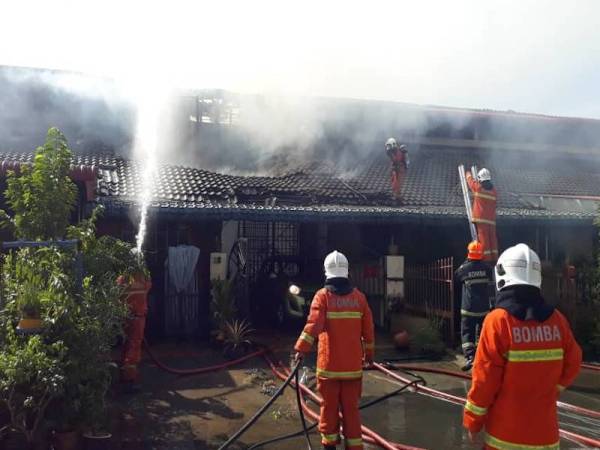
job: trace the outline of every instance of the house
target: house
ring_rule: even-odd
[[[254,289],[258,279],[266,273],[283,271],[290,280],[300,277],[311,285],[322,282],[321,264],[325,254],[335,248],[347,254],[351,262],[353,279],[368,293],[379,326],[389,322],[386,292],[396,279],[387,280],[384,256],[397,253],[404,256],[405,306],[417,313],[424,313],[426,305],[445,320],[447,334],[452,335],[456,304],[451,272],[463,261],[469,232],[457,171],[458,164],[490,168],[499,194],[497,220],[500,250],[523,241],[536,250],[544,262],[546,295],[568,311],[574,309],[573,271],[563,275],[565,265],[581,266],[592,261],[597,233],[594,224],[600,193],[600,120],[545,116],[510,112],[444,108],[385,103],[332,100],[331,110],[351,110],[318,145],[335,147],[338,138],[345,142],[333,155],[339,156],[354,134],[370,129],[369,138],[360,142],[368,147],[348,166],[348,159],[314,158],[265,176],[227,174],[201,168],[167,164],[160,166],[152,196],[146,254],[154,278],[148,329],[159,335],[175,332],[180,314],[192,314],[195,332],[205,335],[208,329],[211,253],[226,253],[229,276],[234,276],[241,309],[251,316],[258,296]],[[125,157],[113,155],[80,155],[73,164],[88,175],[80,180],[81,203],[86,209],[97,203],[106,207],[100,231],[133,241],[137,229],[141,176],[139,165]],[[194,245],[201,250],[196,271],[198,287],[177,308],[194,303],[194,311],[171,310],[165,264],[169,247],[185,244]],[[398,200],[394,198],[390,186],[390,163],[382,148],[386,137],[394,135],[409,147],[411,163]],[[204,144],[225,152],[235,124],[209,120],[198,108],[190,132]],[[28,156],[17,153],[0,154],[0,166],[26,162]],[[404,116],[412,124],[417,114],[421,125],[416,129],[402,126]],[[394,121],[378,121],[383,112]],[[92,184],[88,173],[96,174]]]

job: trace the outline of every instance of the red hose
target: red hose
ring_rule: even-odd
[[[582,363],[581,366],[583,368],[595,371],[600,371],[600,364],[594,364],[586,363]]]
[[[472,376],[459,372],[424,366],[423,367],[410,365],[396,364],[392,364],[391,366],[396,369],[407,370],[413,371],[446,375],[458,378],[470,380]],[[563,402],[557,401],[557,404],[560,408],[593,418],[600,419],[600,411],[597,411]]]
[[[423,450],[416,447],[408,446],[402,444],[394,443],[388,441],[373,431],[366,427],[362,426],[363,437],[372,438],[378,446],[387,450]],[[286,377],[285,373],[289,371],[284,367],[284,373],[280,372],[270,358],[266,355],[263,356],[275,375],[281,379],[285,379]],[[321,404],[323,400],[318,395],[308,388],[301,384],[300,387],[303,392],[313,399],[316,403]]]
[[[144,348],[154,363],[156,365],[163,370],[176,375],[190,375],[201,374],[221,370],[240,363],[257,356],[263,355],[266,351],[264,349],[253,352],[238,359],[224,363],[216,365],[198,368],[188,369],[178,369],[167,366],[159,360],[156,357],[150,349],[146,341],[144,339]]]
[[[415,387],[417,391],[421,391],[432,396],[450,401],[453,403],[462,405],[466,402],[465,398],[452,395],[424,386],[416,384]],[[590,446],[594,448],[600,448],[600,441],[570,432],[563,430],[559,430],[562,437],[577,443]],[[374,363],[375,367],[382,372],[399,381],[405,383],[410,381],[400,376],[386,368],[380,364]]]

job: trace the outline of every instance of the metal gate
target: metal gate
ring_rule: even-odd
[[[273,269],[277,271],[281,270],[289,276],[294,276],[298,274],[299,266],[293,257],[298,257],[300,252],[299,231],[299,225],[295,223],[277,222],[257,222],[243,221],[238,224],[238,238],[229,255],[228,277],[233,283],[233,288],[237,306],[241,314],[248,317],[251,308],[249,295],[252,285],[256,282],[262,270]],[[287,257],[292,257],[285,263],[281,263]]]
[[[425,316],[432,320],[440,322],[442,335],[447,342],[452,343],[455,338],[455,321],[454,286],[453,277],[454,273],[452,257],[439,259],[425,265],[406,265],[405,271],[406,293],[405,305],[406,309],[416,314]]]
[[[385,296],[385,271],[382,257],[378,259],[366,262],[359,262],[350,265],[350,278],[353,284],[361,290],[366,295],[373,314],[374,321],[377,326],[381,327],[385,326],[386,313]]]

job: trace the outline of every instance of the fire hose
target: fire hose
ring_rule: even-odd
[[[321,398],[297,380],[298,366],[292,371],[287,374],[280,372],[268,357],[266,348],[259,350],[229,362],[206,367],[190,369],[177,369],[167,366],[158,359],[150,349],[145,339],[144,346],[153,362],[161,369],[176,375],[194,375],[222,370],[257,356],[263,356],[275,375],[286,382],[279,388],[282,393],[286,386],[291,384],[293,378],[296,377],[296,384],[297,398],[300,402],[299,410],[302,419],[303,429],[300,433],[304,433],[307,438],[307,442],[310,450],[310,443],[303,412],[314,420],[318,420],[318,415],[311,410],[304,402],[297,386],[318,404],[322,402]],[[410,385],[414,385],[416,391],[440,399],[446,400],[458,405],[464,405],[466,399],[436,390],[401,377],[380,364],[375,362],[374,367],[389,376],[405,384],[401,389],[405,389]],[[371,430],[362,426],[364,441],[377,445],[382,448],[396,450],[401,449],[413,450],[417,448],[390,443]],[[441,374],[466,379],[471,377],[461,373],[435,368],[404,365],[391,366],[395,369],[418,371]],[[561,437],[579,444],[590,445],[600,448],[600,441],[583,436],[564,430],[560,430]],[[277,393],[259,411],[237,434],[236,440],[262,415],[281,393]],[[600,414],[595,411],[560,402],[557,402],[558,406],[585,415],[597,418]],[[599,366],[587,364],[581,364],[585,369],[600,370]],[[376,400],[376,403],[397,394],[391,393]],[[275,442],[293,437],[287,436],[278,438]],[[372,404],[362,405],[361,409],[372,405]],[[261,445],[265,445],[271,442],[265,442]],[[293,433],[295,437],[298,433]]]
[[[159,360],[151,350],[146,340],[144,338],[143,345],[144,343],[144,348],[156,366],[170,373],[177,375],[194,375],[212,372],[224,369],[238,364],[254,357],[262,355],[266,352],[266,349],[261,349],[246,355],[240,358],[220,364],[206,367],[187,369],[178,369],[167,366]]]
[[[424,366],[418,366],[399,364],[389,364],[389,363],[384,366],[395,369],[404,371],[408,370],[418,372],[430,373],[444,375],[467,380],[471,380],[471,376],[460,372]],[[593,410],[573,405],[568,403],[557,401],[557,406],[563,409],[586,416],[597,419],[600,419],[600,411]]]
[[[466,400],[464,397],[460,397],[430,388],[426,386],[416,385],[415,389],[419,392],[436,398],[445,400],[461,406],[465,404]],[[600,441],[595,439],[590,438],[561,429],[559,430],[561,437],[578,444],[590,446],[593,448],[600,448]],[[392,378],[403,383],[410,381],[402,377],[388,369],[384,366],[378,363],[374,363],[374,367],[378,370]]]
[[[597,371],[600,371],[600,364],[583,363],[582,362],[581,367],[589,370]]]
[[[418,383],[424,382],[421,379],[417,379],[391,392],[362,404],[359,407],[359,411],[368,408],[384,401],[401,393]],[[299,430],[301,431],[294,432],[257,443],[248,448],[247,450],[254,450],[267,445],[272,444],[297,437],[302,435],[306,430]],[[318,426],[318,422],[316,422],[306,429],[308,432],[314,429]],[[300,396],[300,390],[296,389],[297,396]],[[298,382],[296,379],[296,386]]]
[[[408,446],[401,444],[389,442],[381,436],[363,425],[361,428],[363,435],[363,440],[378,446],[386,450],[423,450],[416,447]],[[279,370],[268,356],[264,354],[264,357],[274,374],[281,379],[285,379],[286,375],[287,369],[283,369],[283,373]],[[322,404],[322,398],[320,397],[307,387],[300,383],[301,390],[318,404]],[[311,411],[307,415],[312,416],[313,420],[318,420],[318,415],[313,412],[308,408],[305,412]],[[410,379],[409,381],[404,384],[410,384]]]
[[[298,375],[299,364],[297,363],[289,373],[283,384],[281,385],[273,395],[254,415],[251,419],[247,422],[233,435],[222,445],[220,446],[218,450],[224,450],[230,447],[235,442],[251,427],[257,422],[259,418],[260,418],[291,383],[294,378],[296,379],[296,385],[299,386]],[[303,426],[303,431],[306,437],[308,450],[312,450],[302,406],[299,391],[300,390],[296,389],[298,406],[301,419]]]

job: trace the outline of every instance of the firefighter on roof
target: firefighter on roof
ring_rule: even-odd
[[[484,248],[484,260],[495,262],[498,258],[498,246],[496,232],[496,213],[497,193],[491,179],[491,174],[488,169],[482,168],[477,175],[477,179],[475,179],[469,170],[466,174],[466,178],[468,186],[473,193],[474,198],[472,210],[472,219],[475,224],[477,231],[477,238]]]
[[[400,198],[401,190],[405,175],[410,163],[408,155],[408,151],[406,145],[398,145],[397,141],[393,138],[389,138],[386,142],[385,146],[385,150],[392,163],[391,174],[391,180],[392,190],[395,197]]]
[[[472,376],[472,383],[464,410],[463,422],[473,442],[484,427],[486,448],[503,450],[526,449],[559,449],[559,434],[556,403],[559,393],[573,382],[579,371],[582,357],[580,348],[574,339],[568,322],[560,312],[544,302],[540,290],[542,280],[540,259],[526,244],[518,244],[502,253],[495,268],[497,286],[499,290],[496,307],[485,319],[475,358]]]
[[[372,364],[374,352],[374,326],[371,311],[364,294],[357,289],[352,287],[348,279],[348,261],[342,253],[335,251],[325,257],[324,265],[326,281],[324,287],[315,294],[307,322],[295,346],[297,360],[309,351],[318,338],[317,376],[318,382],[317,387],[323,399],[320,411],[319,429],[324,450],[334,450],[341,441],[340,434],[339,414],[341,409],[343,420],[343,429],[346,449],[351,450],[363,449],[359,407],[362,385],[362,373],[363,363]]]
[[[455,280],[460,283],[462,287],[461,308],[461,331],[462,349],[466,362],[462,369],[466,371],[471,369],[475,354],[478,334],[480,333],[484,318],[490,310],[489,285],[492,275],[490,266],[483,261],[483,247],[479,242],[473,241],[468,246],[467,260],[458,268],[455,274]]]

